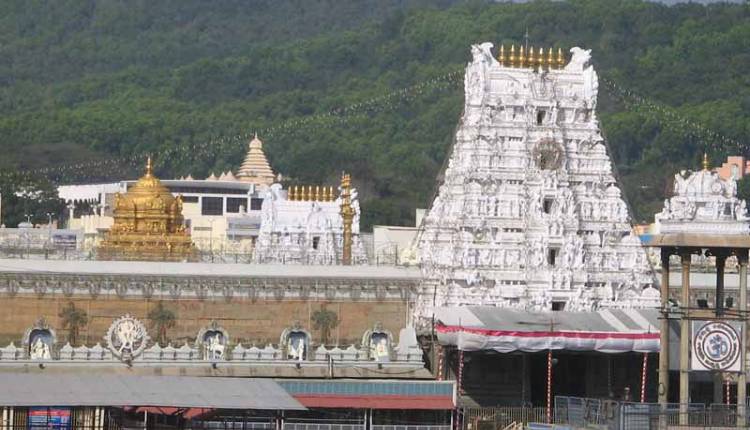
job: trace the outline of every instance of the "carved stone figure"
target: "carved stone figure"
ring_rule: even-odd
[[[105,338],[108,348],[112,351],[113,355],[124,360],[129,360],[137,356],[144,350],[149,339],[145,326],[138,320],[129,315],[125,315],[112,323]]]
[[[49,345],[43,341],[41,337],[36,337],[31,347],[30,354],[30,358],[33,360],[45,360],[51,358],[50,349]]]

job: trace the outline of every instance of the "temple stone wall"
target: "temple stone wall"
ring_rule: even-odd
[[[177,318],[175,327],[168,330],[168,336],[173,346],[180,346],[186,341],[193,343],[199,331],[215,320],[228,332],[231,345],[239,342],[248,347],[253,344],[262,347],[269,343],[278,344],[282,331],[297,321],[311,333],[313,344],[318,345],[320,341],[320,331],[315,329],[312,319],[314,312],[324,306],[337,314],[339,325],[331,331],[329,344],[337,344],[343,347],[360,342],[364,333],[380,321],[385,329],[397,334],[406,324],[407,303],[394,301],[370,301],[366,302],[298,300],[256,300],[233,298],[231,302],[223,299],[207,300],[191,299],[163,300],[164,307],[172,311]],[[158,299],[106,297],[88,298],[3,296],[0,317],[0,345],[7,345],[11,341],[20,346],[25,331],[34,325],[37,319],[44,317],[57,334],[57,345],[65,345],[69,332],[63,329],[59,314],[72,300],[76,307],[85,311],[88,317],[88,323],[80,332],[79,344],[94,345],[101,342],[113,320],[128,313],[144,322],[153,338],[157,334],[146,315],[160,303]]]

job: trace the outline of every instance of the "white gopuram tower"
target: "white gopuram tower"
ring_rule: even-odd
[[[596,116],[598,79],[593,67],[589,65],[590,51],[572,47],[572,59],[566,64],[561,50],[546,53],[511,49],[507,58],[502,47],[497,61],[491,53],[492,43],[471,46],[473,58],[467,67],[465,77],[465,105],[442,184],[422,225],[418,241],[424,282],[416,306],[417,317],[429,317],[433,306],[489,305],[534,310],[560,310],[585,311],[603,308],[658,307],[659,291],[652,287],[654,278],[641,242],[631,231],[627,207],[616,184]]]

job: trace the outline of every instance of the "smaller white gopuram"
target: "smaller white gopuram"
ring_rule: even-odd
[[[704,155],[702,171],[680,171],[674,175],[674,185],[673,196],[665,200],[662,211],[655,215],[656,231],[661,234],[678,233],[690,233],[728,235],[746,235],[750,233],[750,222],[747,212],[746,201],[737,197],[737,182],[735,178],[722,179],[718,173],[709,169],[708,156]]]

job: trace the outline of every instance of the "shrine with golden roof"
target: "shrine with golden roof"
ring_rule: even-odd
[[[182,212],[182,199],[180,195],[176,197],[154,176],[151,158],[149,157],[146,168],[146,172],[125,194],[115,193],[114,224],[97,249],[97,258],[101,260],[181,261],[197,260],[197,252],[192,242],[190,234],[185,227]]]

